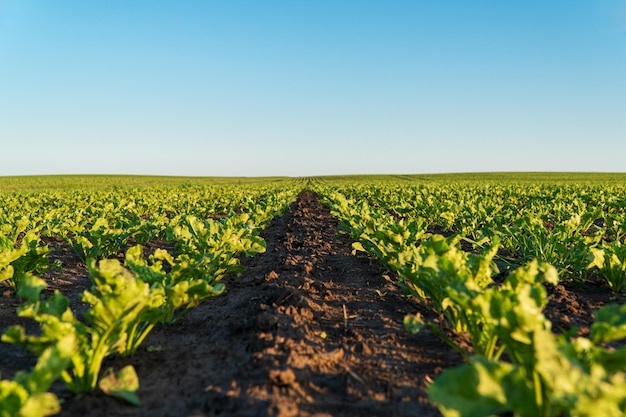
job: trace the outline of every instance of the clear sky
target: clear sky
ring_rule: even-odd
[[[626,171],[626,0],[479,0],[475,1],[379,0],[0,0],[0,175],[106,173],[209,176],[239,176],[500,171]]]

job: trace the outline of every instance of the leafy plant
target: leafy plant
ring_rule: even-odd
[[[108,220],[104,217],[99,217],[94,221],[92,225],[84,229],[80,228],[75,228],[72,232],[67,235],[65,239],[84,262],[91,258],[98,259],[102,259],[117,254],[121,248],[128,240],[131,235],[131,231],[110,226]]]
[[[556,224],[547,226],[545,221],[541,216],[528,214],[517,220],[511,225],[502,224],[493,228],[505,243],[505,248],[512,252],[520,255],[518,259],[504,258],[510,263],[518,265],[524,264],[534,259],[554,265],[561,273],[577,279],[584,279],[587,267],[590,248],[600,242],[602,234],[598,232],[587,232],[592,229],[594,220],[600,216],[600,212],[587,212],[583,214],[574,213],[571,217]]]
[[[57,290],[49,299],[41,299],[41,292],[46,286],[43,280],[30,275],[26,284],[21,290],[20,295],[28,301],[18,308],[18,316],[32,318],[40,324],[42,334],[27,336],[22,326],[10,326],[2,336],[4,342],[21,344],[39,356],[47,349],[57,345],[68,335],[74,338],[76,345],[71,357],[69,367],[61,373],[61,378],[74,393],[87,392],[95,389],[98,385],[100,371],[104,358],[114,353],[124,352],[131,331],[145,319],[143,315],[160,296],[157,292],[151,293],[149,285],[137,279],[116,261],[103,259],[96,270],[95,261],[90,263],[90,269],[94,282],[94,292],[85,291],[82,299],[92,306],[84,315],[89,325],[78,321],[68,306],[68,299]]]
[[[96,345],[102,347],[101,352],[106,355],[114,352],[124,355],[133,354],[152,328],[159,320],[161,307],[165,301],[165,294],[162,288],[150,286],[121,265],[118,260],[102,260],[97,263],[90,259],[89,266],[90,275],[94,285],[91,291],[84,291],[82,300],[90,304],[92,308],[84,315],[91,326],[91,339]]]
[[[49,251],[48,247],[39,245],[40,239],[38,235],[33,232],[27,232],[20,241],[13,241],[7,237],[0,234],[0,282],[7,281],[14,291],[19,292],[22,281],[25,275],[33,273],[37,274],[46,271],[49,265],[47,255]]]
[[[619,293],[625,289],[626,277],[626,246],[623,246],[619,241],[614,241],[610,246],[606,246],[601,248],[597,247],[590,248],[591,254],[591,261],[587,268],[597,267],[602,275],[607,281],[612,290]]]
[[[457,236],[446,238],[437,234],[423,240],[419,247],[411,245],[396,249],[393,253],[387,252],[386,256],[393,259],[387,262],[398,274],[401,284],[406,285],[417,297],[430,299],[434,309],[443,314],[456,332],[467,332],[475,350],[489,357],[494,354],[496,339],[491,327],[476,304],[476,299],[486,287],[493,283],[491,276],[495,268],[493,260],[498,248],[497,240],[480,254],[469,254],[461,250],[458,245],[461,237]],[[468,355],[455,343],[434,323],[424,322],[422,316],[408,316],[404,326],[413,333],[426,326],[463,355]]]
[[[496,316],[501,317],[501,325],[497,330],[499,338],[507,347],[511,363],[489,359],[479,355],[472,357],[469,363],[443,372],[429,387],[429,397],[439,405],[440,410],[444,416],[466,417],[480,417],[509,412],[517,417],[598,416],[623,416],[626,411],[626,347],[615,350],[602,347],[602,343],[618,340],[626,336],[626,306],[612,306],[601,309],[593,326],[590,339],[578,338],[571,340],[567,337],[552,334],[549,321],[538,311],[538,299],[531,301],[534,297],[520,297],[520,306],[516,308],[506,304],[494,310]]]
[[[136,350],[136,346],[142,341],[147,333],[158,322],[167,323],[176,322],[188,311],[207,298],[222,294],[226,287],[217,281],[222,277],[216,274],[220,266],[209,267],[202,257],[196,259],[184,254],[175,259],[167,251],[159,249],[145,261],[142,246],[136,246],[129,249],[126,254],[125,265],[135,276],[150,285],[151,290],[164,294],[161,302],[155,305],[145,313],[150,314],[150,319],[132,330],[127,352],[132,353]]]
[[[68,366],[75,348],[75,340],[73,335],[69,334],[59,339],[57,343],[44,349],[41,353],[34,368],[29,372],[19,371],[12,380],[0,380],[0,417],[7,417],[21,416],[26,417],[43,417],[58,413],[61,409],[58,399],[54,394],[47,392],[52,384]]]

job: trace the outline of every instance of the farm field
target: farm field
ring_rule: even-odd
[[[492,174],[472,174],[290,178],[194,178],[89,176],[0,178],[0,286],[0,330],[3,336],[0,376],[24,387],[30,410],[53,410],[62,416],[272,416],[453,415],[455,408],[462,415],[622,415],[626,409],[626,296],[626,174]],[[139,405],[132,405],[134,387],[104,395],[106,369],[122,370],[130,364],[137,374]],[[91,375],[81,375],[79,363],[94,367]],[[34,386],[34,377],[49,387]],[[46,365],[45,379],[36,372]]]

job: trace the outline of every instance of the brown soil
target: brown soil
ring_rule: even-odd
[[[404,331],[402,321],[405,315],[419,311],[427,317],[436,319],[428,307],[402,295],[400,290],[385,280],[380,265],[361,254],[351,255],[351,239],[338,235],[337,222],[312,192],[304,192],[283,217],[275,219],[262,235],[267,242],[267,253],[242,260],[247,269],[240,278],[226,280],[228,294],[201,304],[175,325],[156,327],[134,357],[128,359],[112,358],[104,365],[118,368],[131,363],[140,377],[140,407],[134,407],[98,393],[74,396],[58,383],[53,390],[64,400],[62,416],[225,416],[440,416],[439,412],[428,399],[425,390],[428,383],[444,369],[461,363],[461,357],[427,330],[414,336]],[[584,335],[592,319],[592,311],[607,302],[624,302],[624,296],[615,297],[607,288],[587,289],[559,286],[551,290],[552,297],[545,313],[559,330],[579,326]],[[63,262],[63,271],[53,270],[45,274],[51,289],[58,288],[72,300],[73,308],[81,312],[80,293],[89,286],[89,278],[84,266],[62,242],[56,242],[57,250],[51,257]],[[11,377],[15,371],[32,367],[35,359],[20,347],[1,344],[0,371],[3,377]],[[18,301],[7,290],[0,299],[0,332],[13,323],[25,324],[29,332],[36,332],[37,325],[15,317]]]

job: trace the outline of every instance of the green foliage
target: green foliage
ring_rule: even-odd
[[[15,283],[17,295],[26,301],[18,310],[18,316],[31,318],[40,324],[40,332],[28,336],[22,326],[10,326],[1,337],[4,342],[20,344],[39,356],[39,365],[29,374],[17,374],[15,381],[1,381],[0,400],[9,415],[42,416],[60,411],[58,402],[52,394],[44,392],[55,379],[61,378],[74,393],[87,392],[97,389],[137,405],[138,378],[132,366],[116,372],[111,369],[100,371],[105,358],[111,355],[133,355],[156,323],[175,321],[206,298],[222,294],[226,288],[218,281],[227,274],[237,275],[242,269],[237,256],[250,256],[265,251],[265,242],[258,234],[271,218],[285,210],[299,189],[293,184],[240,185],[207,187],[190,184],[178,185],[172,189],[156,187],[144,190],[116,188],[106,190],[14,195],[0,211],[0,277]],[[41,295],[47,284],[33,274],[45,271],[47,247],[39,247],[39,233],[66,240],[87,264],[93,287],[83,293],[81,300],[90,306],[80,322],[69,307],[68,299],[57,291],[46,299]],[[125,267],[116,260],[106,258],[125,249],[130,242],[144,242],[168,236],[179,250],[175,256],[159,249],[145,260],[141,245],[127,249]],[[64,360],[51,361],[51,352],[65,352]],[[20,209],[27,209],[28,215],[20,214]],[[45,212],[38,211],[40,206],[47,207]]]
[[[429,387],[429,397],[438,404],[443,415],[447,417],[484,417],[508,412],[517,417],[600,416],[623,416],[626,411],[626,374],[622,368],[616,371],[605,368],[600,361],[590,360],[587,368],[581,367],[578,358],[589,351],[574,346],[564,339],[559,339],[547,329],[538,329],[527,334],[523,358],[513,363],[502,362],[476,356],[467,364],[447,370],[438,377]],[[594,351],[602,348],[593,346]]]
[[[59,339],[58,343],[47,348],[42,351],[34,368],[31,372],[18,372],[13,380],[0,380],[0,417],[40,417],[52,415],[58,413],[61,408],[58,400],[54,394],[47,392],[54,381],[58,378],[68,365],[75,347],[75,338],[71,334]]]
[[[443,416],[489,416],[510,411],[519,417],[542,416],[619,416],[626,412],[626,347],[615,350],[605,348],[599,345],[626,337],[626,311],[624,306],[608,306],[599,311],[591,333],[591,339],[579,338],[573,340],[552,335],[550,322],[544,317],[542,311],[547,301],[546,292],[540,282],[555,282],[556,274],[554,268],[533,262],[528,267],[519,269],[509,276],[501,288],[491,287],[478,297],[489,300],[488,309],[483,313],[497,323],[493,330],[506,351],[511,364],[479,355],[472,357],[468,364],[445,371],[429,388],[429,397],[438,404]],[[461,379],[470,384],[458,384]]]
[[[0,234],[0,282],[8,282],[13,290],[18,293],[21,286],[21,282],[26,275],[42,273],[47,270],[49,265],[47,255],[49,250],[47,246],[39,246],[40,238],[35,232],[28,232],[20,239],[13,241],[9,238]]]
[[[520,174],[518,180],[504,174],[485,175],[403,176],[401,181],[388,177],[376,177],[364,178],[359,181],[337,180],[331,183],[316,184],[315,188],[354,238],[359,240],[369,219],[374,220],[367,228],[376,233],[380,228],[389,229],[391,224],[418,222],[427,234],[461,235],[464,241],[479,249],[483,243],[500,239],[500,248],[494,259],[502,270],[512,270],[535,259],[554,265],[558,270],[560,279],[583,282],[588,279],[587,266],[592,248],[615,242],[623,243],[626,236],[626,216],[623,198],[626,188],[623,182],[608,180],[614,175],[572,175]],[[367,245],[363,244],[365,251],[375,254]],[[578,183],[570,178],[579,178]]]
[[[93,345],[103,347],[101,351],[105,356],[112,353],[127,354],[134,353],[141,342],[159,319],[158,311],[164,303],[165,293],[162,288],[152,287],[137,277],[125,268],[116,260],[102,260],[97,264],[93,259],[88,265],[93,285],[92,291],[84,291],[82,300],[90,304],[92,308],[84,315],[91,326],[91,341]]]
[[[601,240],[602,234],[600,229],[592,230],[593,222],[602,215],[599,211],[592,212],[576,213],[554,226],[546,226],[547,222],[537,215],[527,215],[516,221],[511,225],[496,226],[494,230],[497,234],[507,241],[508,251],[522,255],[513,263],[522,264],[534,259],[552,264],[558,268],[562,274],[582,279],[587,269],[589,253]]]
[[[626,246],[624,246],[618,241],[614,241],[610,246],[598,247],[591,248],[591,261],[587,268],[597,267],[613,291],[618,292],[624,291],[626,282]]]
[[[242,270],[235,255],[241,253],[247,256],[251,256],[265,251],[265,241],[255,233],[256,226],[252,221],[249,214],[244,213],[226,218],[224,221],[216,221],[209,219],[202,222],[194,216],[188,216],[180,223],[173,227],[167,228],[168,240],[176,242],[177,250],[192,257],[204,257],[199,263],[203,264],[204,271],[219,279],[227,273],[238,273]]]
[[[467,351],[455,344],[445,328],[419,314],[405,316],[404,327],[413,334],[428,328],[457,350],[468,361],[465,365],[444,371],[429,387],[429,395],[445,416],[490,416],[497,415],[532,416],[623,416],[626,410],[626,349],[609,346],[626,335],[624,306],[608,306],[598,311],[589,338],[554,335],[543,311],[548,300],[545,284],[556,285],[560,279],[584,280],[590,267],[596,266],[619,289],[623,275],[621,249],[623,236],[623,202],[604,187],[543,184],[471,184],[424,184],[416,182],[412,184],[387,183],[367,184],[348,183],[331,188],[317,187],[344,229],[354,238],[353,248],[377,257],[398,276],[400,286],[444,315],[454,331],[467,333],[473,348]],[[492,276],[499,271],[509,272],[504,281],[494,282]],[[406,224],[420,224],[419,232],[410,234]],[[448,237],[437,234],[433,230],[445,231]]]
[[[96,219],[92,225],[85,229],[77,229],[67,235],[66,240],[85,263],[89,259],[101,259],[109,257],[118,253],[123,245],[126,244],[131,234],[128,229],[124,229],[110,226],[108,221],[104,216]]]
[[[140,402],[136,394],[136,393],[139,388],[139,381],[135,369],[131,366],[126,366],[117,373],[114,373],[113,370],[109,368],[104,374],[100,380],[99,387],[105,394],[119,398],[133,405],[140,405]]]
[[[61,372],[61,377],[73,392],[87,392],[96,388],[103,360],[107,356],[123,350],[128,337],[128,332],[142,317],[142,312],[147,309],[153,298],[148,285],[136,279],[115,261],[102,261],[99,270],[90,265],[94,281],[94,292],[84,292],[83,301],[92,305],[85,315],[89,325],[85,324],[76,319],[69,307],[67,298],[57,291],[47,299],[42,299],[40,292],[46,286],[40,278],[30,277],[25,284],[21,296],[28,297],[26,303],[19,307],[18,312],[19,316],[32,318],[40,324],[41,335],[26,335],[23,326],[10,326],[3,335],[1,341],[23,345],[37,355],[42,355],[46,350],[59,345],[68,337],[73,337],[74,346],[68,367]]]
[[[145,261],[142,246],[135,246],[127,251],[125,265],[137,278],[147,283],[153,291],[163,295],[146,313],[150,316],[149,324],[134,329],[132,340],[127,349],[128,353],[132,354],[154,324],[158,322],[168,323],[177,321],[189,310],[207,298],[221,295],[225,290],[225,286],[217,281],[221,278],[217,273],[223,270],[220,265],[212,265],[208,262],[204,262],[204,257],[192,258],[185,254],[181,254],[175,259],[167,251],[158,250]]]
[[[353,249],[373,255],[398,276],[397,284],[409,295],[417,297],[447,319],[447,325],[429,321],[419,314],[407,314],[404,325],[412,333],[430,329],[467,359],[467,364],[446,371],[429,387],[429,394],[446,416],[479,416],[510,414],[517,416],[624,416],[626,349],[620,346],[626,332],[624,306],[608,306],[598,311],[588,337],[555,336],[542,312],[547,302],[546,284],[555,285],[559,279],[585,281],[590,268],[605,278],[613,291],[624,291],[626,216],[623,209],[626,188],[618,175],[527,174],[516,179],[507,174],[497,173],[480,177],[472,175],[377,177],[313,179],[310,183],[341,222],[340,228],[354,238]],[[45,390],[59,375],[76,393],[98,388],[134,403],[138,380],[133,368],[100,372],[105,356],[133,354],[156,323],[178,321],[191,307],[225,291],[221,278],[242,272],[237,256],[264,252],[266,244],[258,234],[271,218],[285,210],[305,182],[277,179],[276,183],[253,184],[248,181],[116,177],[87,179],[95,185],[86,190],[82,177],[54,178],[57,189],[42,191],[42,186],[12,183],[0,197],[0,281],[8,282],[26,302],[19,310],[20,316],[33,318],[42,326],[39,335],[28,335],[18,325],[7,329],[2,340],[23,344],[40,357],[36,369],[0,383],[0,410],[11,410],[9,415],[47,415],[58,410],[58,401]],[[46,284],[34,276],[47,269],[46,248],[39,244],[39,235],[65,238],[89,266],[94,287],[82,297],[90,306],[83,323],[76,319],[63,295],[57,292],[45,299],[40,295]],[[108,258],[134,245],[165,238],[177,248],[172,254],[160,249],[146,258],[140,245],[127,250],[124,266]],[[468,335],[473,346],[466,351],[449,337],[449,328]]]

